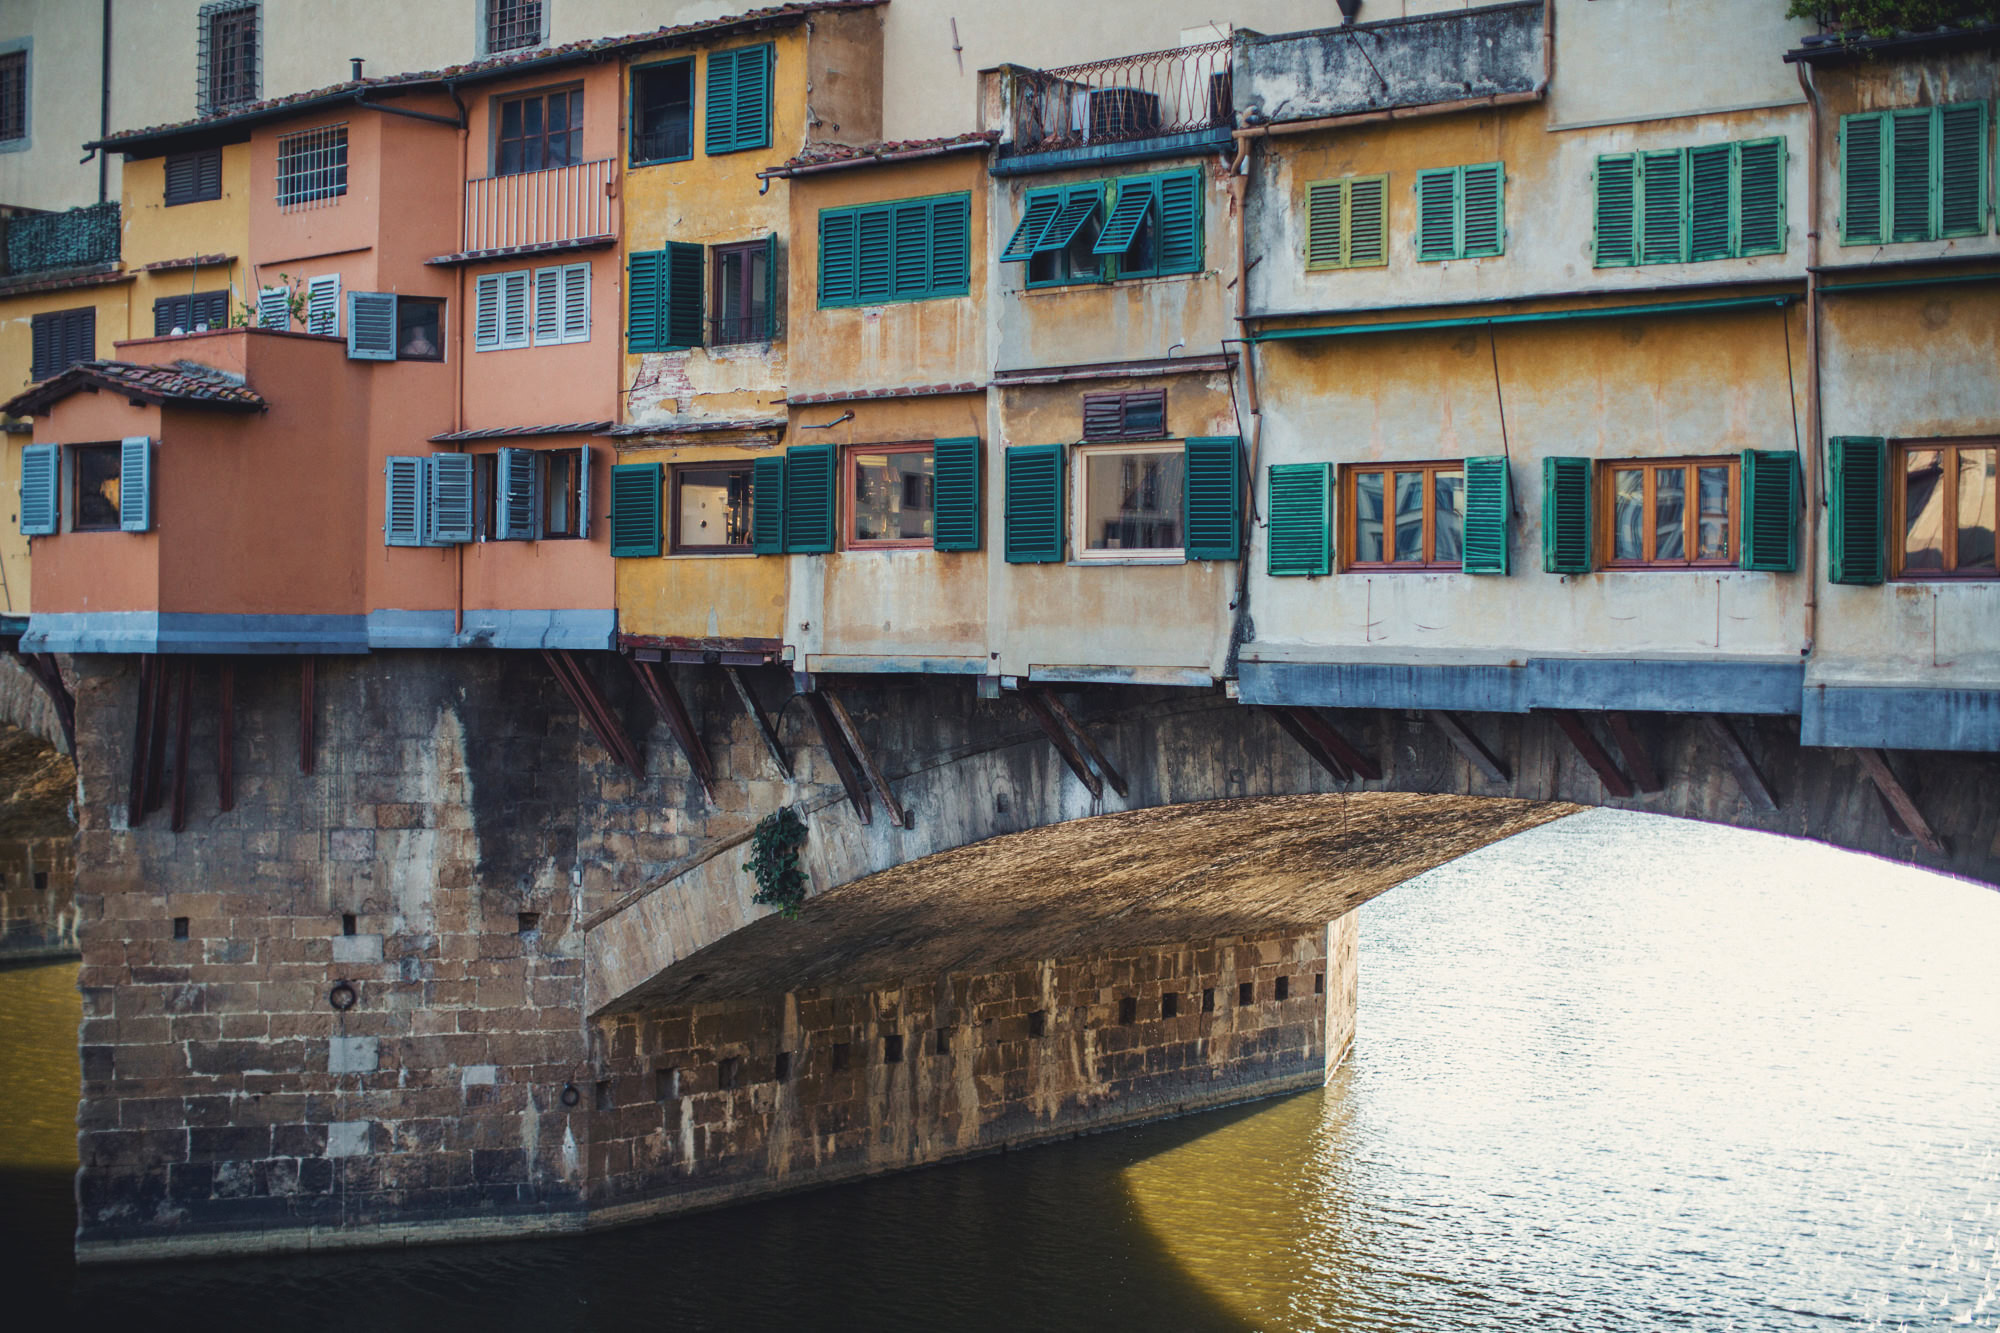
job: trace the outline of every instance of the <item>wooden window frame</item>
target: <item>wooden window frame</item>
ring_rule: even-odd
[[[1069,449],[1071,510],[1068,516],[1071,558],[1074,563],[1183,562],[1187,560],[1186,488],[1187,480],[1184,461],[1181,514],[1177,522],[1182,540],[1178,546],[1164,547],[1093,548],[1089,541],[1089,463],[1092,458],[1105,455],[1154,454],[1186,456],[1186,440],[1156,438],[1150,441],[1095,441]]]
[[[752,282],[753,257],[765,257],[768,263],[770,246],[766,239],[711,245],[708,254],[709,286],[708,346],[727,346],[769,341],[772,323],[768,307],[761,320],[738,319],[730,330],[719,313],[724,307],[724,258],[733,255],[744,256],[738,281],[738,294],[747,310],[758,299],[768,300],[772,277],[767,273],[762,282]]]
[[[716,460],[679,462],[671,465],[668,489],[668,540],[667,553],[671,555],[748,555],[756,553],[749,537],[753,528],[747,523],[745,529],[746,541],[741,544],[717,544],[707,545],[684,543],[681,533],[681,487],[684,474],[695,472],[741,472],[751,493],[752,517],[754,521],[754,493],[753,460],[720,459]]]
[[[66,530],[70,532],[116,532],[122,530],[119,504],[113,503],[114,513],[109,523],[82,523],[82,457],[87,452],[109,451],[116,464],[111,475],[122,483],[123,469],[122,445],[115,442],[93,442],[68,446],[67,452],[68,478],[69,524]]]
[[[1889,483],[1889,524],[1888,539],[1891,580],[1915,582],[1993,582],[2000,574],[1992,570],[1957,570],[1958,516],[1957,495],[1959,468],[1955,465],[1958,450],[2000,450],[2000,436],[1939,439],[1893,439],[1888,443]],[[1909,571],[1905,568],[1907,455],[1915,451],[1940,451],[1950,459],[1944,469],[1944,553],[1946,568],[1940,571]],[[2000,531],[2000,514],[1995,514],[1996,529]]]
[[[637,167],[693,160],[695,144],[695,107],[698,94],[695,57],[689,56],[634,66],[631,76],[630,101],[630,166]],[[649,155],[641,151],[642,132],[639,128],[641,104],[640,88],[642,80],[662,74],[676,67],[683,69],[688,83],[688,98],[686,106],[686,152]],[[650,133],[657,135],[660,131],[656,128]]]
[[[1463,559],[1441,560],[1436,559],[1435,477],[1439,473],[1457,471],[1461,477],[1461,504],[1463,495],[1465,459],[1395,461],[1342,466],[1337,511],[1348,519],[1339,525],[1340,568],[1345,572],[1426,573],[1463,571]],[[1422,493],[1423,558],[1417,561],[1361,561],[1357,556],[1359,535],[1358,478],[1363,474],[1379,473],[1391,478],[1397,472],[1423,472],[1424,478]],[[1394,480],[1384,480],[1384,519],[1383,550],[1391,554],[1395,549]],[[1461,509],[1461,554],[1463,549],[1463,513]]]
[[[24,147],[29,142],[31,122],[30,107],[30,50],[24,47],[0,52],[0,143]]]
[[[444,298],[408,296],[399,296],[397,304],[397,361],[443,362],[446,358],[445,350],[446,326],[446,302]],[[435,355],[406,354],[403,350],[404,336],[404,310],[420,306],[435,307],[438,336]]]
[[[850,444],[841,448],[839,469],[841,549],[852,550],[933,549],[935,538],[935,440],[885,443]],[[862,540],[856,536],[857,511],[855,490],[858,477],[858,456],[864,454],[927,454],[933,456],[933,535],[919,538],[875,539]]]
[[[1125,441],[1156,441],[1168,438],[1166,389],[1085,393],[1082,398],[1084,428],[1079,437],[1086,443]],[[1111,433],[1092,433],[1089,428],[1092,403],[1117,402],[1120,424],[1119,430]],[[1157,430],[1135,431],[1128,423],[1134,402],[1157,402],[1160,424]]]
[[[1742,482],[1740,453],[1727,455],[1600,459],[1595,466],[1597,529],[1594,537],[1600,570],[1661,571],[1740,568]],[[1643,504],[1649,520],[1642,528],[1644,549],[1652,551],[1656,540],[1656,526],[1650,519],[1655,503],[1655,472],[1671,468],[1692,469],[1726,466],[1729,478],[1729,505],[1725,527],[1729,546],[1723,557],[1661,560],[1650,555],[1639,560],[1615,558],[1616,538],[1615,477],[1621,470],[1644,469]],[[1698,550],[1700,509],[1697,478],[1689,478],[1683,515],[1683,550]]]
[[[79,338],[89,346],[81,360],[95,359],[95,305],[35,313],[30,320],[31,381],[38,383],[57,376],[80,361],[68,359],[63,347],[80,332],[72,327],[79,323],[88,323],[88,337]],[[54,326],[54,338],[57,346],[54,365],[36,360],[34,356],[35,331],[40,327]]]
[[[170,207],[221,199],[222,151],[219,146],[165,156],[163,163],[163,206]],[[173,189],[176,167],[184,167],[192,172],[193,184],[186,190],[178,193]],[[212,173],[207,167],[213,162]]]
[[[492,102],[492,176],[523,175],[580,164],[583,160],[583,133],[584,91],[581,84],[568,84],[495,97]],[[549,132],[548,103],[556,97],[572,99],[566,109],[575,113],[560,137],[575,137],[576,151],[569,161],[555,164],[550,163],[548,146],[553,136]],[[538,134],[530,135],[524,130],[518,137],[505,137],[505,116],[507,107],[539,101],[542,105],[541,127]],[[521,165],[510,170],[503,166],[503,156],[509,144],[521,144]],[[541,162],[536,166],[527,166],[527,146],[532,143],[540,146]]]

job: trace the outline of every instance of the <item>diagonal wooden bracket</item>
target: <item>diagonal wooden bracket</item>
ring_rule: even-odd
[[[1047,706],[1056,719],[1069,731],[1085,755],[1105,782],[1122,798],[1129,796],[1128,785],[1123,777],[1109,761],[1081,722],[1062,701],[1055,691],[1047,688],[1033,691]]]
[[[896,798],[884,773],[862,740],[852,718],[841,699],[831,691],[823,688],[818,693],[823,697],[829,711],[850,751],[858,760],[894,824],[903,828],[913,827],[913,816]]]
[[[1337,781],[1346,782],[1352,777],[1351,772],[1319,743],[1300,723],[1294,715],[1297,710],[1287,707],[1270,707],[1265,710],[1317,764]]]
[[[70,754],[75,755],[75,705],[74,696],[63,679],[53,653],[23,653],[19,647],[19,638],[10,639],[17,660],[44,692],[54,708]]]
[[[1659,792],[1663,786],[1663,781],[1655,768],[1647,751],[1632,725],[1626,713],[1619,711],[1608,711],[1605,716],[1608,727],[1631,774],[1633,784],[1638,791],[1644,793]]]
[[[657,713],[665,722],[679,745],[710,804],[715,804],[714,773],[711,758],[671,677],[657,664],[628,656],[627,661]]]
[[[128,827],[135,828],[141,824],[147,809],[149,797],[150,758],[153,730],[158,725],[155,715],[159,658],[153,654],[139,657],[139,674],[133,748],[127,812]]]
[[[1892,817],[1892,824],[1900,823],[1899,832],[1912,838],[1928,852],[1940,857],[1949,855],[1947,846],[1929,826],[1909,793],[1890,768],[1885,751],[1874,749],[1860,749],[1855,752],[1865,773],[1873,783]]]
[[[724,670],[737,695],[750,715],[766,749],[780,773],[789,781],[793,775],[772,725],[762,710],[742,669],[736,666],[726,666]]]
[[[1608,793],[1618,797],[1631,797],[1634,793],[1634,787],[1575,712],[1564,710],[1552,710],[1550,715],[1576,751],[1594,770]]]
[[[1511,781],[1511,775],[1505,763],[1488,749],[1464,721],[1451,712],[1436,710],[1428,713],[1431,721],[1476,771],[1491,783],[1506,784]]]
[[[867,788],[864,784],[840,728],[824,696],[817,690],[803,690],[801,694],[815,723],[823,746],[828,752],[856,815],[863,824],[872,824],[872,806]]]
[[[595,681],[569,649],[542,649],[542,655],[582,717],[591,728],[608,753],[636,776],[643,777],[643,765],[635,746],[615,717]]]
[[[1300,728],[1341,765],[1363,780],[1379,780],[1383,774],[1377,763],[1348,741],[1316,707],[1296,706],[1286,710]]]
[[[1710,714],[1703,717],[1704,728],[1716,743],[1743,796],[1753,808],[1769,812],[1780,809],[1779,801],[1734,728],[1722,716]]]
[[[1090,792],[1094,800],[1102,800],[1103,782],[1061,723],[1042,692],[1034,690],[1021,690],[1016,693],[1032,718],[1048,737],[1060,756],[1073,773]]]

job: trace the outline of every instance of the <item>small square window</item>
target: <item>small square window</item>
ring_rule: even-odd
[[[498,108],[499,131],[495,146],[495,175],[523,174],[582,162],[583,91],[577,88],[502,100]]]
[[[398,337],[397,360],[440,361],[444,359],[442,328],[444,301],[437,299],[399,296],[397,303]]]
[[[851,1062],[851,1043],[837,1042],[832,1044],[831,1060],[833,1071],[838,1072],[849,1070]]]
[[[1385,468],[1348,468],[1344,474],[1347,511],[1354,519],[1346,525],[1347,567],[1361,569],[1459,569],[1462,565],[1464,466],[1462,460],[1439,463],[1416,463]]]
[[[1314,995],[1323,994],[1325,978],[1323,973],[1321,974],[1315,974],[1314,983]]]
[[[1202,996],[1202,1013],[1211,1013],[1215,1011],[1216,1004],[1214,987],[1203,989]]]
[[[633,69],[631,153],[633,166],[687,160],[693,155],[694,60],[681,59]]]
[[[187,153],[167,155],[164,161],[163,204],[169,207],[221,198],[221,149],[217,147]]]
[[[1136,997],[1127,996],[1122,998],[1119,1003],[1119,1015],[1118,1022],[1122,1025],[1128,1025],[1136,1021]]]
[[[1115,439],[1156,440],[1166,435],[1166,395],[1163,389],[1136,392],[1089,394],[1083,395],[1083,438],[1087,441]]]
[[[198,16],[200,49],[200,109],[207,115],[257,100],[259,95],[260,53],[258,5],[252,0],[223,0],[202,6]]]
[[[683,464],[673,467],[673,500],[670,550],[675,553],[750,552],[753,487],[751,466],[727,464]]]
[[[933,445],[923,444],[856,446],[845,452],[848,531],[845,542],[849,548],[928,547],[933,543],[935,517]]]
[[[486,0],[485,31],[486,51],[488,55],[535,47],[543,42],[543,0]]]
[[[717,1088],[723,1090],[735,1089],[739,1082],[742,1062],[741,1057],[728,1057],[720,1060],[717,1067]]]
[[[173,917],[172,924],[172,936],[174,940],[185,941],[189,939],[189,917]]]
[[[288,211],[339,198],[347,193],[347,124],[341,123],[282,136],[278,142],[277,205]]]
[[[1987,439],[1972,441],[1930,441],[1895,444],[1892,456],[1892,552],[1895,576],[1904,579],[1994,579],[2000,572],[1996,564],[1996,531],[2000,528],[2000,483],[1996,483],[1996,464],[2000,464],[2000,441]]]
[[[77,445],[72,450],[75,489],[72,511],[71,531],[116,531],[120,528],[121,464],[121,446],[117,444]]]
[[[1032,1038],[1043,1038],[1046,1034],[1046,1011],[1032,1011],[1028,1016],[1028,1035]]]
[[[950,1052],[951,1038],[951,1030],[946,1027],[941,1027],[935,1030],[935,1042],[934,1053],[938,1055],[945,1055]]]
[[[1079,499],[1076,509],[1079,530],[1075,546],[1082,559],[1139,556],[1180,557],[1183,550],[1182,526],[1185,449],[1179,443],[1140,449],[1093,447],[1076,449]]]
[[[779,1082],[787,1081],[791,1076],[792,1054],[787,1051],[781,1051],[776,1054],[774,1065],[774,1079]]]
[[[1664,461],[1620,460],[1597,466],[1604,488],[1601,511],[1610,521],[1603,523],[1603,556],[1606,566],[1682,568],[1703,565],[1735,565],[1733,536],[1736,526],[1738,460],[1729,456],[1709,459]]]
[[[885,1063],[900,1063],[903,1059],[904,1037],[899,1034],[890,1034],[883,1037]]]
[[[1254,1003],[1255,989],[1253,982],[1241,982],[1238,987],[1238,1006],[1248,1006]]]
[[[1283,1001],[1289,999],[1289,978],[1282,976],[1275,979],[1274,998],[1279,1001]]]
[[[1161,1002],[1161,1016],[1165,1019],[1171,1019],[1177,1017],[1179,1012],[1179,993],[1168,992],[1163,994]]]
[[[539,932],[540,914],[535,912],[519,912],[517,916],[517,933],[525,935]]]
[[[655,1090],[656,1100],[663,1102],[679,1099],[680,1094],[680,1070],[676,1067],[669,1066],[655,1069]]]
[[[342,932],[343,936],[351,937],[357,934],[357,914],[347,913],[342,915]]]

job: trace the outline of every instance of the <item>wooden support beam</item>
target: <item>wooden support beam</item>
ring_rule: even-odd
[[[838,724],[822,695],[818,691],[808,690],[801,692],[820,736],[823,747],[827,750],[857,816],[863,824],[872,824],[872,807],[867,787],[863,783],[848,752]]]
[[[1608,727],[1631,774],[1633,784],[1639,792],[1648,793],[1661,791],[1663,783],[1626,713],[1619,711],[1609,711],[1605,715]]]
[[[219,664],[219,711],[217,740],[218,750],[219,807],[224,813],[234,809],[234,707],[235,677],[233,660],[224,657]]]
[[[1072,740],[1039,692],[1032,690],[1021,690],[1016,693],[1032,718],[1048,737],[1065,763],[1090,792],[1094,800],[1102,800],[1103,783]]]
[[[779,772],[789,781],[793,775],[773,727],[757,701],[741,667],[732,665],[723,668],[737,695],[750,715],[760,737]]]
[[[885,774],[861,739],[857,728],[843,702],[836,694],[822,688],[820,692],[849,747],[861,764],[894,824],[904,828],[913,827],[913,817],[894,795]]]
[[[130,780],[128,796],[128,827],[136,828],[143,822],[148,794],[147,787],[153,722],[154,678],[159,659],[153,655],[141,655],[139,659],[139,676]]]
[[[1937,856],[1948,856],[1947,846],[1930,827],[1908,792],[1889,767],[1887,753],[1874,749],[1858,749],[1856,753],[1865,772],[1892,813],[1901,823],[1905,832],[1927,851]]]
[[[1616,797],[1631,797],[1635,790],[1617,765],[1590,732],[1576,713],[1565,710],[1553,710],[1550,715],[1578,753],[1595,771],[1607,792]]]
[[[1711,714],[1703,717],[1704,728],[1715,742],[1746,801],[1754,808],[1768,812],[1780,809],[1778,800],[1736,731],[1723,716]]]
[[[1348,769],[1322,747],[1300,724],[1293,715],[1294,710],[1286,707],[1270,707],[1265,710],[1311,758],[1337,781],[1346,782],[1353,776]]]
[[[170,694],[171,670],[167,660],[162,659],[156,668],[154,679],[153,725],[149,748],[145,809],[149,813],[165,804],[165,786],[167,739],[171,718],[171,701]]]
[[[1483,776],[1489,783],[1506,784],[1511,781],[1511,775],[1505,763],[1488,749],[1464,721],[1449,711],[1435,710],[1428,713],[1431,721],[1469,763],[1472,768]]]
[[[178,695],[178,712],[175,751],[171,822],[171,830],[177,833],[185,829],[193,699],[192,692],[194,664],[192,659],[183,659],[179,666]]]
[[[1383,776],[1380,767],[1347,740],[1315,707],[1294,707],[1288,710],[1300,727],[1313,737],[1317,743],[1345,767],[1364,780],[1378,780]]]
[[[655,709],[674,736],[710,804],[715,804],[713,765],[710,756],[676,687],[663,669],[654,663],[627,656],[627,661]]]
[[[570,651],[563,649],[542,649],[543,656],[579,713],[612,758],[627,767],[635,776],[643,777],[643,765],[635,747],[615,717],[594,680]]]
[[[1069,730],[1104,780],[1122,799],[1129,795],[1128,786],[1122,776],[1109,762],[1081,722],[1063,703],[1053,690],[1044,689],[1037,692],[1057,719]]]
[[[55,655],[51,653],[25,653],[20,650],[18,637],[8,640],[17,659],[50,700],[71,755],[75,755],[75,730],[74,697],[62,677]]]
[[[308,777],[314,773],[316,742],[316,658],[304,655],[301,660],[300,729],[300,772]]]

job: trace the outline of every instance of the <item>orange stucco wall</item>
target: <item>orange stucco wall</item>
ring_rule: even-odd
[[[157,609],[159,595],[160,541],[157,529],[150,533],[88,532],[29,538],[34,574],[30,607],[32,613],[142,611]],[[162,431],[159,408],[131,405],[127,399],[108,394],[76,393],[34,419],[36,444],[82,444],[111,442],[142,433],[158,440]],[[65,527],[71,512],[71,498],[66,493],[61,504]],[[69,484],[68,467],[64,469],[65,489]]]

